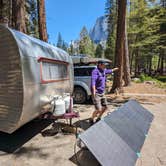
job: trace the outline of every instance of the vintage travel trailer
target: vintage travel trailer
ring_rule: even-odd
[[[62,114],[69,108],[70,97],[69,97],[73,90],[73,67],[72,60],[68,54],[64,51],[49,44],[24,34],[6,27],[0,24],[0,131],[11,133],[13,132],[26,123],[40,115],[48,111],[58,115]]]

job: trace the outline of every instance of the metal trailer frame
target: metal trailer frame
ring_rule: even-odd
[[[52,112],[53,106],[51,103],[55,96],[62,95],[65,93],[72,93],[73,89],[73,65],[71,57],[64,51],[49,44],[24,34],[1,25],[0,26],[0,131],[11,133],[13,132],[26,123],[40,115],[48,111]],[[50,78],[50,71],[55,71],[51,73],[53,74],[53,78]]]

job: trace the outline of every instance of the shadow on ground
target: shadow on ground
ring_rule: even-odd
[[[108,104],[109,105],[111,105],[115,107],[119,107],[129,101],[129,99],[117,100],[119,99],[113,99],[107,98]]]
[[[89,118],[87,119],[80,120],[74,123],[73,125],[80,128],[84,130],[86,130],[91,126],[89,122]]]
[[[53,122],[52,120],[34,120],[19,128],[18,130],[11,134],[3,133],[5,132],[0,132],[0,151],[6,152],[8,153],[12,153],[16,151],[16,150],[20,148],[27,142],[32,138],[39,133]]]
[[[76,127],[73,123],[73,125],[67,124],[69,123],[58,122],[54,122],[52,126],[51,127],[51,128],[43,130],[41,133],[43,137],[49,136],[53,136],[58,134],[59,133],[65,135],[72,134],[76,134],[77,130],[76,132]]]
[[[69,160],[73,162],[75,164],[79,166],[100,166],[100,164],[97,160],[89,150],[85,148],[83,148],[80,150],[72,156]]]
[[[142,97],[133,97],[135,98],[120,96],[116,96],[112,98],[107,97],[109,98],[107,98],[108,104],[108,105],[112,105],[114,107],[119,107],[124,104],[130,100],[135,100],[139,102],[141,104],[155,105],[154,104],[154,103],[149,101],[148,98]]]

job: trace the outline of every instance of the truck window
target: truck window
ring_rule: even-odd
[[[94,68],[74,68],[74,76],[91,76],[91,73]]]

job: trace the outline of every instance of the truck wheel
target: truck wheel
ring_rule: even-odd
[[[73,92],[74,98],[73,97],[74,103],[81,104],[85,103],[85,102],[87,98],[86,95],[87,97],[85,90],[83,88],[79,87],[75,87],[74,90],[74,94]]]

